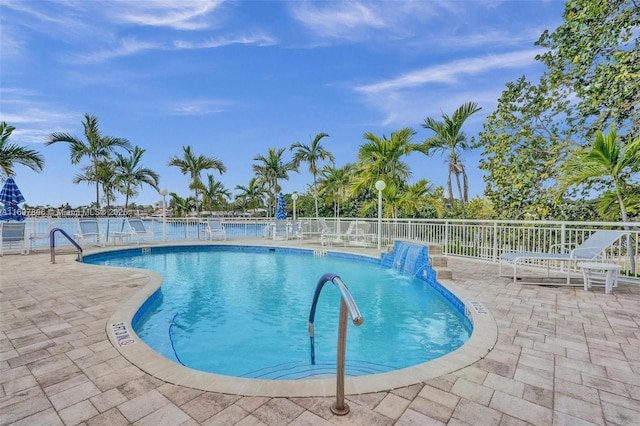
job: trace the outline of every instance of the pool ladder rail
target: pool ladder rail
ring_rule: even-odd
[[[350,410],[348,405],[344,401],[345,354],[346,350],[347,323],[348,315],[350,315],[355,326],[359,326],[363,324],[364,320],[354,299],[351,293],[340,277],[333,273],[327,273],[322,276],[318,282],[315,291],[309,317],[309,324],[308,324],[311,348],[311,362],[315,365],[314,326],[315,314],[318,299],[325,282],[332,282],[339,290],[341,294],[341,302],[339,324],[336,369],[336,401],[331,407],[331,411],[337,415],[344,415],[348,414]]]
[[[68,234],[64,230],[60,228],[52,228],[49,234],[50,244],[50,249],[51,263],[55,265],[55,233],[60,232],[64,236],[65,236],[70,243],[73,244],[78,251],[78,261],[82,262],[83,254],[83,250],[81,246]]]

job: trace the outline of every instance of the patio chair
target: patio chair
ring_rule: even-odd
[[[303,225],[302,221],[297,221],[292,224],[292,229],[291,236],[299,241],[303,240],[305,236]]]
[[[327,224],[325,218],[319,218],[320,232],[320,241],[322,246],[327,245],[331,246],[335,243],[342,244],[344,243],[343,234],[340,233],[339,230],[335,231],[332,231]]]
[[[513,279],[515,284],[517,280],[517,268],[519,264],[526,264],[533,265],[542,262],[546,262],[546,277],[549,277],[550,262],[566,263],[567,283],[565,284],[570,285],[570,276],[572,264],[578,261],[586,261],[603,260],[605,250],[617,241],[628,232],[616,230],[597,230],[575,248],[570,249],[571,244],[559,245],[561,244],[553,245],[548,253],[540,252],[523,252],[503,253],[500,258],[499,265],[499,272],[502,277],[502,272],[503,264],[510,264],[513,268]]]
[[[35,252],[36,246],[42,247],[49,248],[49,244],[44,245],[44,243],[38,244],[38,241],[46,240],[48,242],[50,239],[50,231],[59,226],[56,221],[50,221],[47,227],[46,232],[37,232],[37,231],[30,233],[28,238],[30,245],[30,250]],[[38,225],[36,224],[34,227]]]
[[[378,234],[368,233],[368,224],[365,222],[361,222],[355,221],[350,224],[349,228],[345,234],[345,245],[349,245],[363,247],[367,247],[372,246]]]
[[[141,239],[145,239],[152,240],[154,235],[152,229],[147,229],[142,220],[138,218],[128,218],[127,221],[129,227],[128,236],[136,239],[137,244],[139,244]]]
[[[0,256],[2,256],[6,253],[16,253],[27,254],[29,253],[29,249],[26,236],[26,229],[25,231],[26,224],[23,222],[0,222],[0,238],[1,242],[0,247]]]
[[[205,230],[209,237],[209,240],[213,240],[215,238],[226,240],[226,232],[225,228],[222,224],[221,220],[217,218],[207,218],[207,227]]]
[[[273,240],[287,240],[289,237],[289,226],[286,220],[276,220],[273,229]]]
[[[74,238],[81,246],[87,243],[88,240],[94,240],[96,245],[104,247],[106,242],[106,239],[104,235],[101,231],[99,224],[98,219],[92,218],[82,218],[78,220],[79,230],[74,234]]]

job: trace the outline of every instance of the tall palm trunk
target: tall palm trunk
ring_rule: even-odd
[[[452,186],[451,171],[448,176],[447,183],[447,187],[449,198],[450,207],[453,211],[454,205],[454,198]]]
[[[320,218],[319,217],[318,195],[317,184],[317,179],[315,173],[314,175],[314,193],[315,211],[316,219]]]
[[[460,197],[461,211],[462,219],[466,219],[465,205],[465,201],[463,191],[460,180],[460,174],[456,172],[455,176],[456,178],[456,182],[458,189]]]

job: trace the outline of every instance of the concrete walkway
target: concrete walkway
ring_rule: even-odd
[[[460,370],[415,385],[386,392],[346,396],[352,411],[345,417],[334,416],[329,408],[336,398],[281,398],[247,397],[203,391],[165,383],[143,372],[120,355],[107,338],[105,327],[109,318],[123,302],[150,280],[146,272],[112,268],[89,268],[75,262],[72,255],[58,256],[58,264],[50,265],[48,254],[14,255],[0,257],[0,425],[12,424],[29,425],[200,425],[415,425],[448,424],[495,425],[640,425],[640,287],[623,284],[607,296],[602,288],[587,292],[580,289],[514,285],[510,279],[497,277],[497,265],[458,259],[449,259],[454,284],[464,291],[463,297],[481,301],[498,323],[498,343],[485,358]]]

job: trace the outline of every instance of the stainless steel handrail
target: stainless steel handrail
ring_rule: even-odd
[[[311,307],[308,326],[309,330],[311,346],[311,358],[312,364],[315,364],[314,329],[314,322],[317,303],[320,293],[325,283],[330,281],[338,288],[341,294],[341,302],[339,324],[337,355],[336,389],[336,401],[331,407],[331,411],[337,415],[346,415],[350,410],[348,406],[344,401],[344,377],[346,342],[347,331],[346,327],[349,313],[355,326],[359,326],[363,324],[364,320],[354,299],[351,293],[340,277],[333,273],[327,273],[322,276],[317,284]]]
[[[51,263],[55,265],[55,232],[59,232],[65,236],[69,242],[71,242],[78,250],[78,260],[82,262],[83,251],[80,245],[70,236],[61,228],[53,228],[50,232],[50,247]]]

